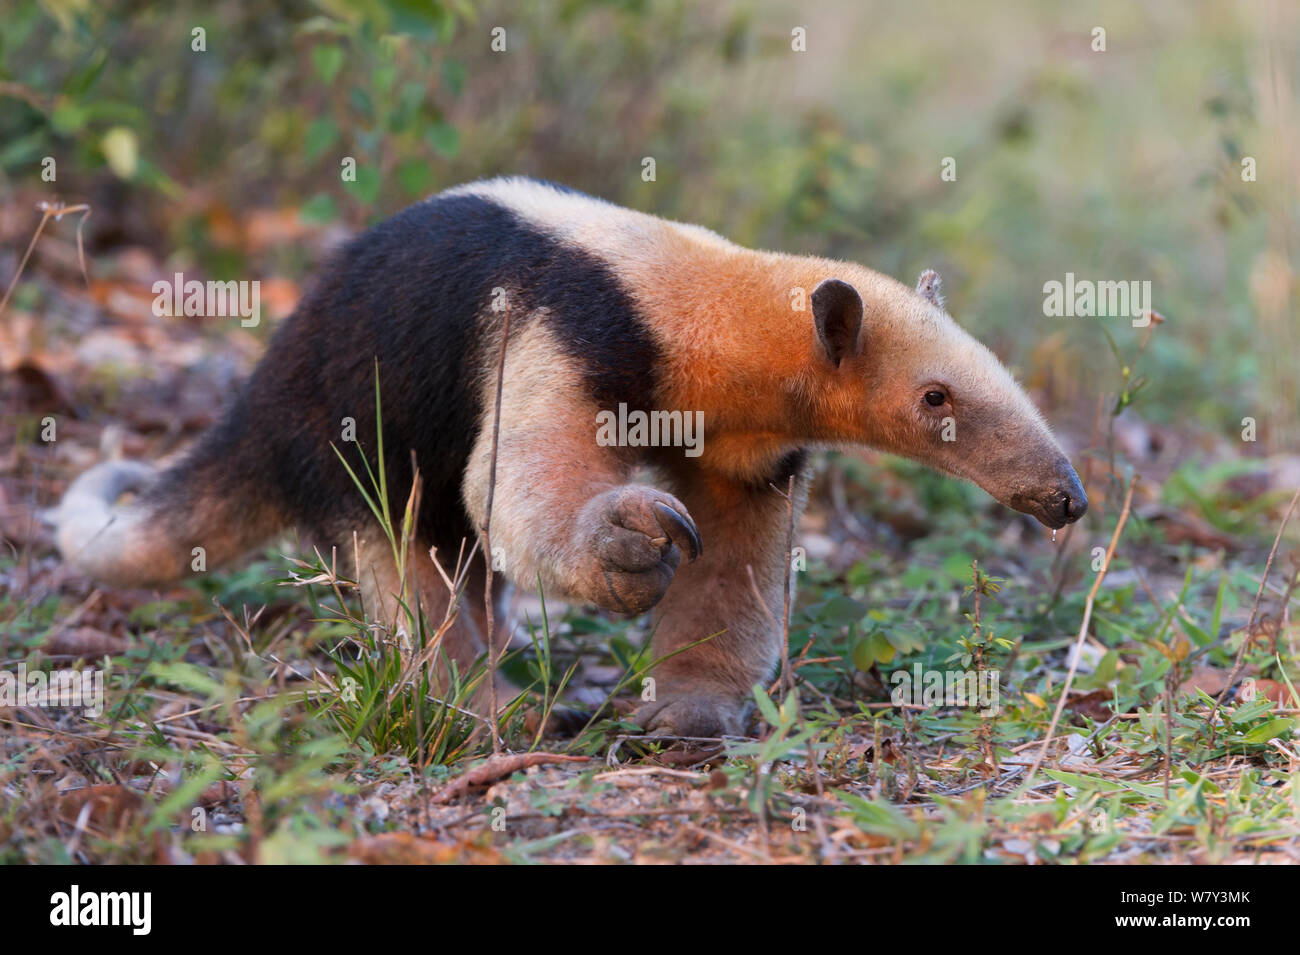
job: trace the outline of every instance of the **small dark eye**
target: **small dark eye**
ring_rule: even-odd
[[[927,392],[924,397],[927,404],[933,407],[938,407],[944,404],[947,399],[943,392],[933,390]]]

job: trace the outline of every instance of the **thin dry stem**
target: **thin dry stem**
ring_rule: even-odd
[[[57,219],[67,214],[82,213],[77,229],[78,257],[84,280],[89,284],[88,272],[86,268],[82,230],[86,219],[91,212],[91,207],[87,205],[63,206],[56,203],[41,203],[42,218],[36,229],[8,287],[0,301],[0,314],[2,314],[41,234],[51,218]]]
[[[1020,787],[1022,792],[1027,790],[1032,782],[1054,737],[1054,732],[1065,707],[1081,654],[1082,645],[1086,640],[1095,598],[1110,566],[1117,544],[1130,512],[1132,497],[1138,478],[1136,474],[1129,484],[1119,518],[1106,552],[1103,564],[1086,599],[1085,609],[1065,682],[1046,735],[1025,780]]]
[[[1215,720],[1228,691],[1234,683],[1241,669],[1247,649],[1253,641],[1254,629],[1262,596],[1282,537],[1300,498],[1300,489],[1297,489],[1290,502],[1279,527],[1267,559],[1263,575],[1253,603],[1251,612],[1236,659],[1222,690],[1216,699],[1214,707],[1209,717],[1212,746],[1215,732]]]
[[[490,534],[490,527],[495,490],[504,371],[510,328],[511,309],[508,303],[505,310],[497,374],[488,490],[486,508],[482,532],[486,578],[485,588],[486,634],[488,665],[490,724],[494,754],[500,754],[502,748],[498,716],[497,683],[496,679],[498,660],[495,642],[494,570]]]

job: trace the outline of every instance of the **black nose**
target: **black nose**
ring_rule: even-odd
[[[1076,478],[1072,483],[1073,486],[1062,491],[1059,506],[1059,514],[1064,523],[1072,523],[1080,519],[1086,512],[1088,508],[1088,501],[1085,493]]]
[[[1081,518],[1086,513],[1088,506],[1087,497],[1076,472],[1066,459],[1062,458],[1057,462],[1056,473],[1057,482],[1053,498],[1049,499],[1049,513],[1062,525],[1073,523]]]

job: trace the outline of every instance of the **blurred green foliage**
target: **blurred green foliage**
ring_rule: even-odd
[[[1113,373],[1100,321],[1127,355],[1141,334],[1122,319],[1044,318],[1042,285],[1072,272],[1082,278],[1152,280],[1156,307],[1170,319],[1153,341],[1139,413],[1164,422],[1195,420],[1232,440],[1244,415],[1259,417],[1265,444],[1300,417],[1292,364],[1298,347],[1294,252],[1285,242],[1297,226],[1296,184],[1283,148],[1297,121],[1269,99],[1269,88],[1296,96],[1297,16],[1286,10],[1265,30],[1253,5],[1099,2],[1080,10],[1026,0],[995,5],[838,3],[807,9],[774,0],[695,5],[679,0],[555,0],[534,4],[457,0],[296,0],[276,5],[15,0],[8,5],[0,45],[0,171],[10,184],[39,189],[42,157],[59,160],[58,194],[94,200],[101,246],[112,242],[115,209],[147,210],[158,249],[201,265],[304,272],[313,258],[250,262],[212,235],[213,204],[235,218],[254,208],[294,208],[310,224],[358,228],[442,187],[482,176],[516,172],[549,178],[640,209],[705,224],[745,244],[855,259],[906,281],[928,266],[944,273],[950,308],[1056,406],[1074,406],[1087,419]],[[1241,180],[1245,156],[1258,159],[1258,180]],[[656,159],[656,182],[641,181],[642,158]],[[807,30],[807,52],[792,51],[791,30]],[[1092,29],[1107,29],[1107,51],[1093,51]],[[956,160],[956,181],[939,177],[945,156]],[[356,160],[355,181],[339,176],[346,156]]]

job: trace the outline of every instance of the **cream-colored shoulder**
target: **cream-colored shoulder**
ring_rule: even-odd
[[[557,225],[582,219],[615,217],[627,211],[610,203],[542,181],[519,176],[511,176],[476,181],[452,188],[440,194],[440,197],[471,195],[494,201],[536,224],[548,224]]]
[[[641,260],[657,251],[662,253],[683,243],[717,251],[741,251],[738,247],[705,227],[670,221],[543,181],[517,176],[482,180],[455,187],[439,195],[445,197],[464,195],[478,196],[505,206],[541,230],[581,245],[611,260]]]

